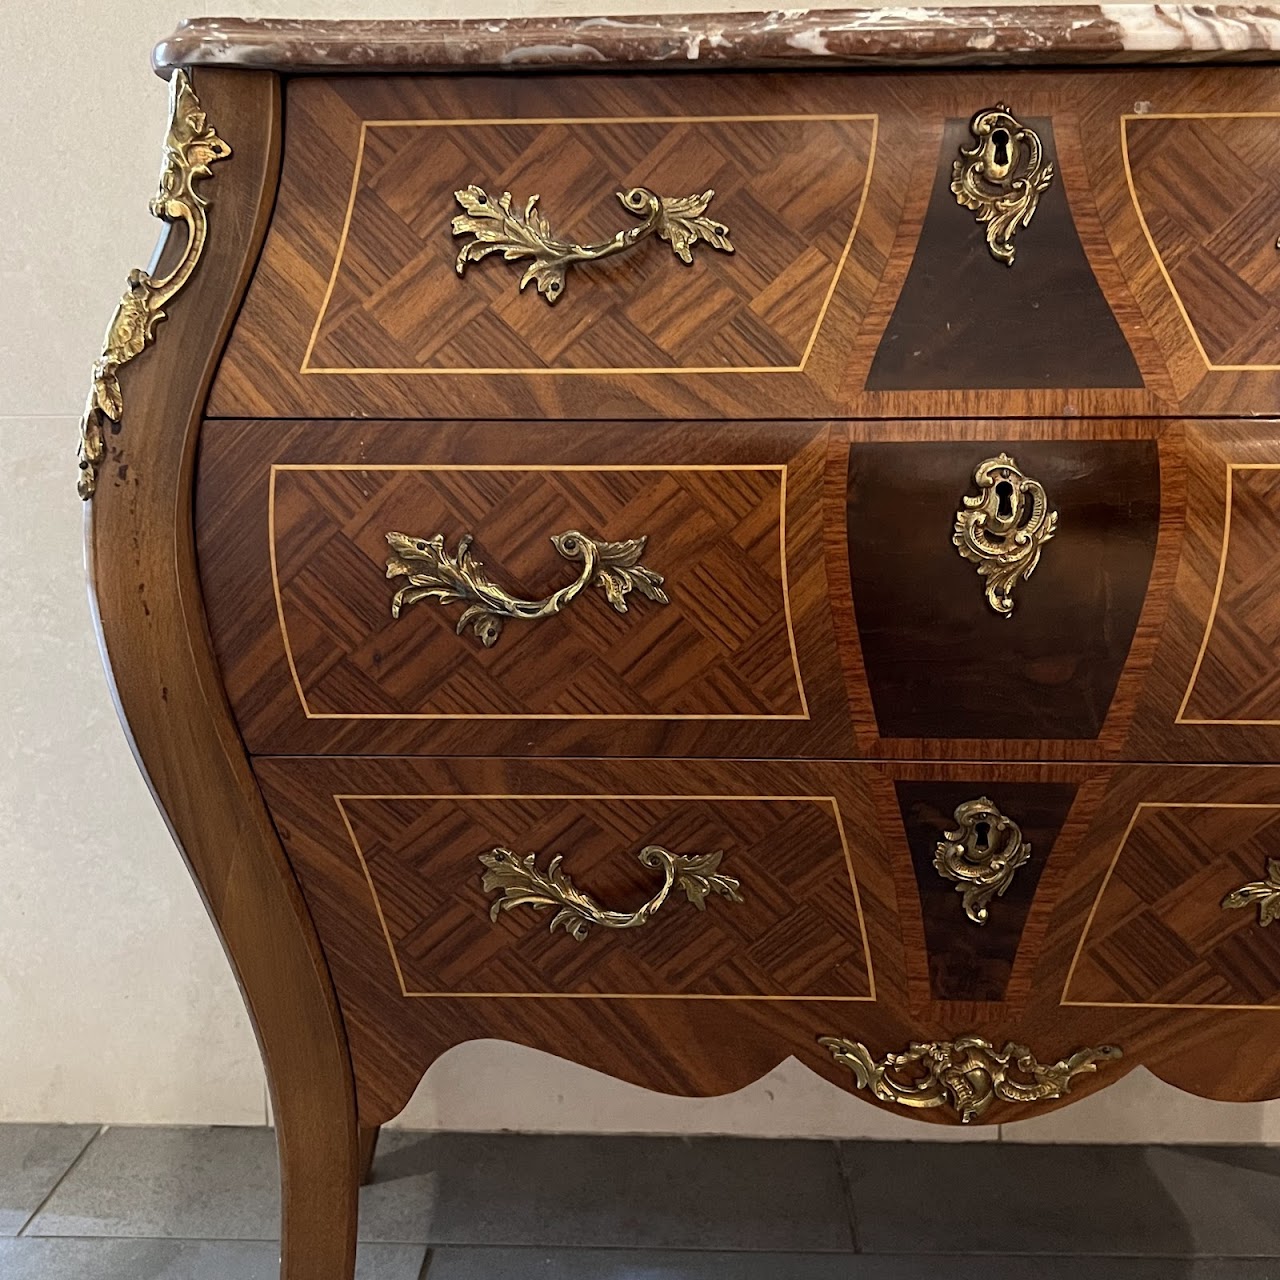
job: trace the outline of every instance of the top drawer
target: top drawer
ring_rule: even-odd
[[[211,393],[210,414],[231,417],[631,418],[1276,413],[1280,408],[1280,80],[1269,67],[894,75],[812,72],[759,75],[306,78],[288,82],[282,183],[265,249]],[[657,212],[643,191],[675,202]]]

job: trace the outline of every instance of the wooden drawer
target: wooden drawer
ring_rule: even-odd
[[[233,707],[253,752],[672,753],[844,754],[849,720],[828,600],[820,510],[828,433],[808,424],[754,431],[748,428],[599,426],[364,424],[358,442],[344,424],[210,423],[203,435],[197,518],[203,582],[212,630]],[[576,531],[603,544],[633,542],[625,566],[588,573],[582,548],[551,539]],[[475,536],[463,600],[431,598],[413,586],[450,572],[466,536]],[[480,577],[529,602],[554,598],[540,619],[475,611],[496,598]],[[388,533],[406,534],[412,543],[403,554],[388,546]],[[571,599],[554,595],[588,577]]]
[[[784,74],[439,79],[419,76],[290,79],[282,182],[265,249],[211,393],[214,416],[621,418],[1273,413],[1280,410],[1280,301],[1275,244],[1280,207],[1280,90],[1267,67],[908,75]],[[1004,103],[1040,141],[1034,220],[1015,232],[1012,266],[992,254],[983,225],[952,191],[976,115]],[[684,210],[683,228],[564,270],[554,308],[520,278],[533,259],[455,262],[478,225],[518,252],[541,239],[599,245],[649,224],[620,205],[615,195],[640,186],[674,198],[715,192]],[[491,216],[508,190],[516,230]],[[1032,160],[1030,143],[1019,142],[1012,182]],[[697,242],[681,239],[699,217]]]
[[[1201,1094],[1262,1098],[1280,1087],[1280,1043],[1271,1032],[1280,999],[1280,936],[1258,925],[1256,908],[1223,909],[1223,895],[1263,876],[1280,851],[1280,771],[1139,766],[649,761],[572,763],[294,757],[256,761],[257,775],[324,946],[351,1041],[362,1107],[371,1123],[396,1113],[431,1060],[458,1041],[500,1034],[652,1087],[690,1094],[734,1090],[792,1054],[841,1084],[857,1087],[823,1037],[863,1044],[876,1060],[916,1042],[952,1043],[974,1035],[996,1050],[1013,1040],[1048,1065],[1086,1049],[1120,1046],[1070,1085],[1081,1093],[1141,1063]],[[987,847],[1010,862],[1009,884],[985,896],[985,923],[975,921],[961,882],[939,870],[947,847],[963,843],[985,819]],[[661,858],[636,856],[653,844],[677,856],[724,852],[703,874],[734,878],[710,887],[699,911],[677,886],[637,924],[666,876]],[[1019,1119],[1058,1099],[1000,1108],[976,1118]],[[1256,1048],[1247,1064],[1220,1047],[1246,1032]],[[667,1046],[662,1055],[631,1052],[640,1042]],[[946,1107],[924,1118],[955,1122]]]
[[[521,425],[208,423],[202,438],[197,525],[205,603],[231,702],[251,752],[640,755],[1243,760],[1280,756],[1280,704],[1274,658],[1280,638],[1270,590],[1280,538],[1279,455],[1270,425],[1099,422],[894,424]],[[1041,486],[1053,528],[1003,582],[955,545],[957,517],[982,510],[981,467],[1004,456],[1024,482]],[[574,531],[605,544],[645,538],[612,605],[605,582],[550,539]],[[458,601],[429,594],[468,534],[477,567]],[[589,579],[543,617],[501,616],[493,590],[535,604]],[[397,557],[386,535],[399,532],[427,549]]]
[[[838,803],[829,796],[710,794],[608,794],[576,787],[571,792],[357,791],[322,796],[293,788],[294,768],[263,761],[258,770],[324,936],[341,967],[364,966],[409,999],[447,996],[736,997],[874,1000],[874,984],[856,880]],[[344,933],[360,936],[358,954],[343,950]],[[386,947],[368,947],[381,930]]]

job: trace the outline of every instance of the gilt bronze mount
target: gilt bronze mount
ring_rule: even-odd
[[[1054,175],[1053,164],[1045,162],[1042,142],[1035,130],[1017,120],[1003,103],[976,113],[969,124],[974,140],[972,147],[960,147],[960,157],[954,161],[951,189],[959,205],[974,211],[978,224],[985,224],[987,245],[993,258],[1011,268],[1015,258],[1014,238],[1019,229],[1030,225],[1042,193],[1049,187]]]
[[[1031,844],[1023,839],[1019,826],[984,796],[959,804],[954,813],[956,829],[946,831],[935,847],[934,867],[943,877],[956,882],[956,892],[962,894],[965,916],[976,925],[986,924],[989,915],[988,904],[993,896],[1003,896],[1012,883],[1016,870],[1027,862],[1031,853]]]
[[[951,1041],[913,1042],[904,1053],[890,1053],[877,1060],[861,1042],[835,1037],[821,1037],[818,1042],[854,1074],[856,1088],[870,1091],[879,1100],[914,1109],[948,1107],[965,1124],[982,1117],[996,1101],[1019,1105],[1035,1104],[1064,1097],[1078,1075],[1096,1072],[1098,1064],[1120,1059],[1122,1050],[1111,1045],[1081,1049],[1054,1064],[1042,1065],[1028,1047],[1008,1041],[1000,1051],[980,1035],[968,1034]]]
[[[644,537],[617,542],[599,541],[572,529],[549,539],[564,559],[583,563],[576,580],[544,598],[524,601],[508,592],[483,574],[483,564],[471,555],[472,534],[460,537],[456,554],[446,551],[442,534],[420,539],[394,531],[384,535],[393,552],[386,560],[386,578],[405,577],[408,584],[394,593],[391,606],[392,617],[399,618],[403,607],[430,599],[439,604],[466,603],[455,629],[459,636],[469,626],[485,648],[495,645],[506,619],[537,620],[556,614],[590,585],[603,591],[611,606],[620,614],[628,611],[627,595],[634,589],[657,604],[670,602],[662,587],[664,579],[638,562],[648,540]]]
[[[635,928],[647,924],[661,908],[675,886],[680,889],[692,905],[702,912],[711,893],[741,903],[740,881],[719,872],[723,850],[701,855],[677,855],[655,844],[642,849],[638,859],[644,867],[663,872],[663,882],[650,899],[633,911],[607,910],[575,885],[562,867],[562,855],[553,857],[544,872],[537,867],[535,852],[521,857],[506,848],[496,848],[479,858],[485,869],[481,884],[485,893],[502,892],[489,913],[495,923],[502,912],[523,905],[539,910],[558,908],[549,925],[552,932],[561,927],[578,941],[586,940],[592,926],[618,930]]]
[[[158,190],[148,206],[152,215],[170,224],[183,222],[188,237],[182,255],[167,273],[158,277],[139,267],[129,273],[127,288],[104,334],[102,353],[94,363],[91,386],[81,423],[78,493],[85,501],[93,496],[105,450],[107,423],[120,424],[123,416],[123,398],[118,371],[154,342],[156,326],[166,317],[165,308],[185,286],[200,261],[208,236],[207,200],[196,190],[196,182],[211,176],[210,165],[231,155],[231,147],[213,130],[185,71],[176,70],[170,81],[170,117]]]
[[[1012,590],[1018,580],[1028,580],[1039,563],[1042,548],[1057,532],[1058,512],[1050,510],[1044,486],[1022,472],[1011,456],[1002,453],[977,464],[973,479],[980,492],[975,496],[965,495],[955,518],[952,541],[963,558],[977,565],[979,575],[984,579],[986,601],[998,615],[1011,616],[1014,605]]]
[[[1267,927],[1280,916],[1280,858],[1267,858],[1266,863],[1266,874],[1263,880],[1248,883],[1226,895],[1221,902],[1222,909],[1242,909],[1256,903],[1258,908],[1258,924],[1262,927]]]
[[[531,258],[519,281],[520,291],[531,283],[553,305],[564,291],[566,270],[572,264],[601,260],[623,252],[653,236],[667,242],[684,264],[692,264],[692,248],[700,240],[725,253],[734,252],[727,226],[704,215],[715,190],[682,197],[663,197],[642,186],[615,193],[626,211],[642,219],[640,223],[619,232],[606,241],[585,245],[558,238],[536,204],[540,198],[536,193],[526,201],[523,212],[514,207],[510,191],[493,200],[481,187],[472,185],[454,194],[464,212],[452,220],[452,235],[473,237],[461,248],[454,267],[460,277],[468,264],[496,252],[508,261]]]

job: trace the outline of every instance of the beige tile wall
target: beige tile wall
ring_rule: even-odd
[[[155,178],[165,106],[163,85],[148,71],[149,49],[185,12],[165,0],[48,0],[4,6],[0,54],[0,420],[0,643],[0,1120],[254,1123],[266,1118],[263,1083],[252,1034],[216,939],[131,759],[101,676],[82,580],[80,504],[74,494],[76,424],[91,359],[130,266],[146,261],[157,229],[145,211]],[[789,1061],[746,1091],[718,1100],[682,1100],[655,1095],[528,1050],[482,1041],[457,1048],[431,1070],[404,1119],[414,1125],[469,1128],[992,1138],[996,1134],[947,1131],[881,1115]],[[1140,1073],[1089,1102],[1007,1131],[1013,1139],[1258,1141],[1280,1136],[1280,1105],[1231,1107],[1189,1098]],[[403,0],[277,0],[261,10],[287,16],[403,16],[432,10]],[[462,0],[448,15],[587,11],[579,0]],[[688,10],[689,0],[636,0],[593,12]]]

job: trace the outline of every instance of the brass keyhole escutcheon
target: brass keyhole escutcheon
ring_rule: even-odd
[[[992,610],[1005,617],[1012,616],[1014,605],[1012,591],[1017,581],[1029,579],[1039,561],[1042,547],[1057,531],[1058,513],[1050,509],[1043,485],[1022,472],[1010,455],[1001,453],[978,464],[973,477],[979,491],[977,496],[965,495],[955,518],[952,541],[963,558],[976,564],[985,584],[985,597]]]
[[[934,866],[942,877],[956,882],[956,892],[963,894],[963,908],[968,919],[977,925],[985,924],[988,918],[988,904],[993,897],[1003,895],[1013,882],[1014,872],[1030,858],[1031,844],[1024,840],[1018,824],[999,810],[989,798],[983,796],[960,804],[954,812],[955,828],[946,832],[935,848]]]
[[[960,157],[953,162],[952,192],[961,206],[973,210],[979,223],[985,224],[988,249],[996,260],[1012,267],[1015,258],[1014,235],[1032,221],[1041,194],[1048,188],[1054,175],[1053,165],[1045,161],[1042,142],[1035,130],[1017,120],[1003,103],[976,113],[969,126],[975,142],[971,147],[960,147]]]

